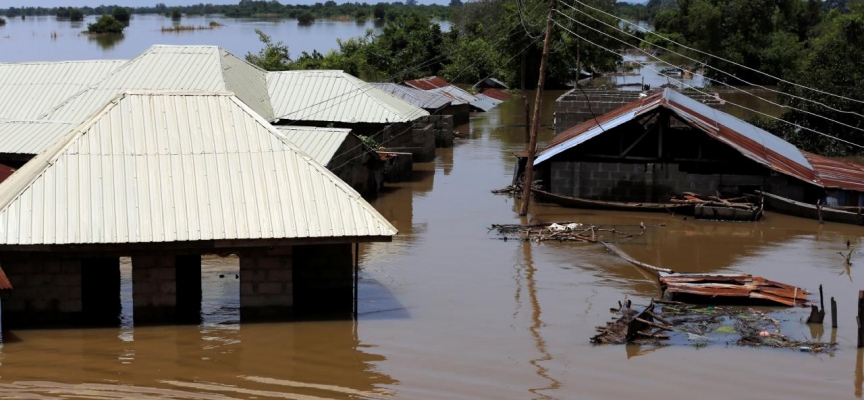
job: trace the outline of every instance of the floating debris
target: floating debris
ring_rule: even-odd
[[[505,188],[491,190],[491,193],[496,194],[505,194],[517,198],[521,198],[523,190],[522,184],[523,180],[520,179],[516,184],[506,186]],[[542,189],[542,180],[536,180],[532,182],[532,189]]]
[[[616,239],[630,239],[643,235],[646,229],[644,223],[638,226],[639,231],[635,233],[624,232],[617,229],[594,226],[588,226],[572,221],[558,222],[525,225],[517,224],[493,224],[489,230],[496,230],[503,240],[542,241],[574,241],[596,243],[611,236]]]
[[[641,312],[632,309],[629,302],[619,303],[619,308],[610,310],[621,317],[596,328],[598,334],[590,338],[591,342],[597,344],[623,344],[627,343],[652,345],[687,343],[700,347],[714,341],[741,346],[784,348],[813,353],[832,352],[836,349],[836,343],[794,340],[781,333],[781,322],[770,313],[749,308],[708,306],[653,299],[649,305]]]

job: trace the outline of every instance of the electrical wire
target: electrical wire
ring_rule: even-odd
[[[864,149],[864,145],[862,145],[821,132],[807,127],[792,123],[765,113],[735,103],[730,101],[725,102],[748,111],[773,119],[800,129],[806,130],[834,140],[859,148]],[[623,57],[623,55],[616,52],[591,41],[577,34],[564,26],[557,21],[553,21],[556,25],[573,35],[601,49],[616,55]],[[669,77],[669,78],[695,91],[705,95],[711,95],[696,87],[685,83],[686,82]],[[659,72],[644,64],[641,65],[659,74]]]
[[[584,6],[614,18],[629,25],[634,26],[641,31],[649,33],[659,38],[674,44],[679,47],[705,55],[757,73],[787,84],[818,93],[823,94],[845,100],[864,104],[864,101],[855,99],[813,88],[783,79],[758,70],[704,51],[689,47],[638,25],[632,22],[609,13],[603,10],[591,6],[578,0],[573,0]]]
[[[820,118],[824,120],[838,124],[848,128],[864,132],[864,129],[818,114],[805,110],[790,106],[780,104],[769,100],[747,91],[724,82],[704,76],[702,77],[711,82],[717,83],[746,94],[778,107],[794,110]],[[576,20],[571,17],[559,12],[563,16],[579,24],[622,43],[641,52],[647,56],[652,58],[662,63],[675,67],[678,67],[648,52],[621,39]],[[685,72],[696,73],[685,69]]]

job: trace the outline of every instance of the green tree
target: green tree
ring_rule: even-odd
[[[794,80],[801,85],[855,100],[851,101],[790,85],[780,85],[781,91],[797,96],[814,100],[839,110],[864,114],[864,83],[864,72],[860,67],[864,62],[864,16],[854,13],[837,16],[826,23],[824,34],[812,42],[812,51],[802,60],[803,65]],[[783,114],[781,118],[795,125],[805,127],[856,143],[864,144],[860,132],[812,115],[816,114],[860,128],[864,128],[864,121],[853,115],[828,109],[816,104],[787,96],[780,96],[781,102],[805,111],[792,110]],[[837,156],[862,153],[860,149],[793,126],[775,121],[761,121],[761,125],[771,131],[779,134],[789,141],[805,150],[829,156]]]
[[[71,21],[83,21],[84,19],[84,14],[80,9],[70,8],[69,11],[69,17]]]
[[[0,17],[0,26],[4,26],[6,24],[6,20],[4,18]]]
[[[388,5],[385,3],[379,3],[375,5],[373,12],[374,18],[377,20],[383,20],[385,17],[387,13]]]
[[[131,14],[127,8],[123,7],[115,7],[112,13],[112,16],[119,21],[127,24],[130,20]]]
[[[179,7],[175,7],[171,9],[170,14],[170,18],[174,21],[180,21],[182,18],[182,13]]]
[[[263,69],[270,71],[280,71],[290,69],[290,55],[288,47],[281,41],[274,44],[270,36],[257,29],[255,31],[258,35],[264,47],[257,55],[248,52],[245,57],[247,61]]]
[[[118,34],[122,33],[125,28],[124,24],[118,21],[112,16],[107,14],[102,16],[94,23],[88,24],[88,32],[92,34],[102,34],[109,33]]]
[[[411,74],[420,75],[437,75],[442,67],[442,49],[444,38],[438,23],[431,21],[430,17],[414,13],[399,16],[395,21],[387,24],[369,45],[368,58],[368,64],[377,71],[380,79],[392,76],[410,66],[423,66],[414,70]]]
[[[308,25],[312,24],[315,20],[315,15],[308,11],[303,11],[297,15],[298,24],[303,25]]]

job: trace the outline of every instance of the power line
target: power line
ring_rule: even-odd
[[[730,101],[725,101],[728,103],[743,109],[781,122],[786,124],[824,136],[831,139],[839,141],[858,148],[864,149],[864,145],[857,144],[810,128],[792,123],[770,115],[735,103]],[[555,21],[555,24],[575,36],[589,43],[606,51],[619,56],[623,56],[615,51],[602,46],[587,39],[577,34]],[[701,94],[710,95],[694,86],[687,84],[684,82],[671,77],[669,78]],[[644,64],[641,65],[659,74],[660,73]]]
[[[609,24],[571,5],[564,3],[564,5],[587,16],[592,19],[615,30],[623,33],[643,43],[647,43],[652,46],[680,56],[710,69],[714,70],[748,85],[756,87],[782,95],[816,104],[836,112],[847,114],[852,114],[864,118],[864,115],[860,114],[856,112],[837,109],[815,100],[787,93],[781,91],[756,84],[747,81],[721,69],[711,66],[706,63],[664,47],[647,41],[624,30]],[[785,108],[785,106],[773,103],[777,105]]]
[[[864,132],[864,129],[839,121],[808,111],[794,107],[780,104],[769,100],[721,81],[706,77],[703,77],[708,80],[720,84],[749,95],[766,102],[779,107],[794,110],[811,115],[842,126],[863,132]],[[563,16],[579,24],[606,36],[616,40],[645,54],[646,56],[651,57],[661,62],[674,67],[674,65],[668,62],[663,60],[658,57],[623,40],[607,33],[594,28],[571,17],[559,12]],[[693,71],[684,70],[692,73]]]
[[[864,104],[864,101],[854,99],[817,89],[812,88],[774,76],[751,67],[746,66],[724,58],[693,48],[686,46],[671,39],[663,36],[627,20],[614,15],[597,8],[593,7],[578,0],[573,0],[580,4],[614,18],[627,24],[638,28],[639,30],[650,33],[657,37],[670,42],[680,47],[705,55],[760,74],[784,83],[819,93],[831,96],[845,100]]]

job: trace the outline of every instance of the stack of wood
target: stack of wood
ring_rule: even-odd
[[[682,198],[672,197],[670,201],[676,204],[691,204],[695,205],[694,215],[698,218],[708,219],[723,220],[754,221],[759,220],[763,215],[763,210],[764,206],[761,197],[758,205],[748,201],[748,196],[725,199],[717,195],[701,195],[690,192],[684,192]]]

